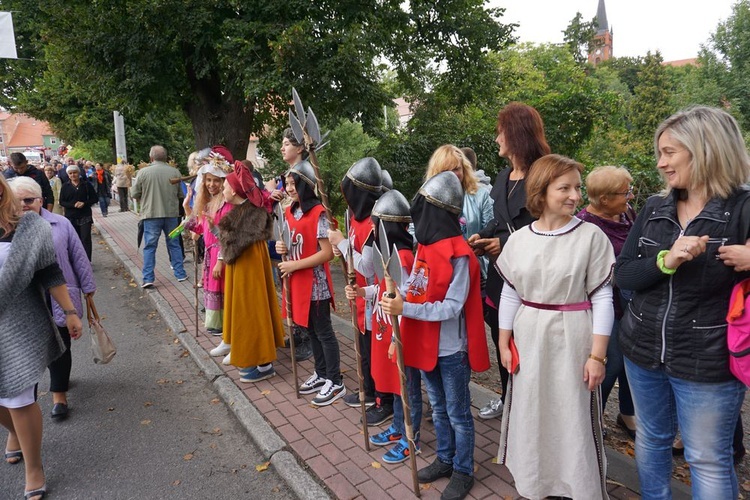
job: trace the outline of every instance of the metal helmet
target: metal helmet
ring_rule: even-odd
[[[390,173],[386,170],[382,168],[381,175],[382,180],[381,185],[381,191],[386,192],[393,189],[393,182]]]
[[[371,157],[366,157],[359,160],[352,165],[346,173],[346,177],[350,179],[353,184],[361,189],[378,193],[381,191],[382,179],[382,170],[376,159]]]
[[[382,195],[376,202],[372,210],[372,216],[384,221],[407,223],[411,223],[410,207],[409,203],[403,194],[396,190],[390,190]]]
[[[293,173],[297,174],[303,181],[310,185],[313,189],[317,189],[317,180],[314,169],[310,162],[306,160],[302,160],[293,166],[287,173],[287,175]]]
[[[456,175],[451,171],[444,171],[434,176],[426,181],[419,190],[419,194],[425,197],[426,201],[438,207],[458,215],[462,212],[463,205],[464,193],[461,183]]]

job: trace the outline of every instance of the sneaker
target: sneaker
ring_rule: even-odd
[[[185,277],[179,278],[176,280],[179,282],[183,282],[188,280],[188,278],[186,275]]]
[[[309,359],[313,354],[311,344],[310,340],[295,344],[295,361],[300,362]]]
[[[275,369],[272,367],[262,372],[258,367],[252,367],[245,370],[240,370],[240,381],[247,383],[253,383],[268,379],[276,375]]]
[[[330,380],[325,380],[325,383],[316,397],[312,401],[311,403],[316,406],[325,406],[329,405],[346,394],[346,389],[343,383],[335,384]]]
[[[154,283],[152,282],[144,282],[141,286],[141,288],[146,289],[154,288]]]
[[[474,477],[457,471],[453,471],[450,481],[441,496],[441,500],[461,500],[467,497],[474,484]]]
[[[379,446],[386,446],[398,442],[402,438],[401,434],[396,432],[395,426],[392,423],[386,430],[374,435],[370,436],[369,441],[372,445]]]
[[[228,353],[224,358],[222,361],[222,365],[228,366],[231,365],[230,359],[231,353]]]
[[[394,447],[386,452],[383,456],[383,461],[387,464],[396,464],[401,463],[409,459],[410,455],[410,450],[408,442],[406,439],[400,439]],[[418,444],[416,444],[415,451],[416,455],[420,454],[421,450]]]
[[[482,419],[491,419],[502,416],[503,411],[503,399],[493,399],[484,407],[478,412],[477,416]]]
[[[210,356],[215,357],[224,356],[229,354],[231,346],[223,342],[223,339],[218,346],[217,346],[209,352]]]
[[[453,464],[445,464],[436,458],[431,464],[426,467],[419,470],[417,474],[418,482],[421,483],[431,483],[440,478],[449,477],[453,474]]]
[[[355,391],[355,392],[344,397],[344,403],[348,406],[358,408],[362,405],[360,405],[359,391]],[[365,407],[368,408],[372,407],[375,403],[375,397],[371,396],[365,396]]]
[[[366,412],[367,426],[378,426],[393,418],[393,407],[389,404],[384,405],[376,405],[369,408]]]
[[[299,394],[311,394],[320,391],[326,383],[326,379],[319,376],[315,371],[304,383],[300,385],[299,390]]]
[[[208,333],[213,336],[221,336],[223,335],[223,331],[221,329],[209,328],[207,329],[207,333]]]

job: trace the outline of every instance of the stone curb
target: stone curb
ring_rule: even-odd
[[[331,498],[324,489],[300,464],[292,454],[284,450],[286,444],[242,392],[189,333],[167,302],[156,289],[146,293],[167,325],[175,334],[199,368],[213,385],[224,402],[231,410],[263,455],[270,460],[276,471],[301,500],[322,500]],[[103,238],[110,249],[126,268],[133,278],[137,277],[141,271],[135,264],[115,243],[108,233],[101,228],[97,228],[98,234]]]
[[[248,431],[256,445],[260,448],[264,456],[269,459],[276,453],[282,450],[287,445],[276,433],[238,387],[228,377],[220,377],[213,382],[217,391],[237,418]]]

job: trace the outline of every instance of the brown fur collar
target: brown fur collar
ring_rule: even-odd
[[[219,239],[224,261],[228,264],[233,264],[248,247],[257,241],[269,239],[271,235],[272,221],[270,214],[263,208],[259,208],[248,202],[236,206],[221,219],[218,226],[219,230]]]

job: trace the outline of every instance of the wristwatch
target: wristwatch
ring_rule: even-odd
[[[68,310],[63,310],[63,311],[66,316],[71,315],[77,315],[78,313],[76,309],[72,309]]]
[[[590,354],[588,358],[599,362],[606,366],[607,362],[607,357],[603,358],[593,355],[595,354]]]

